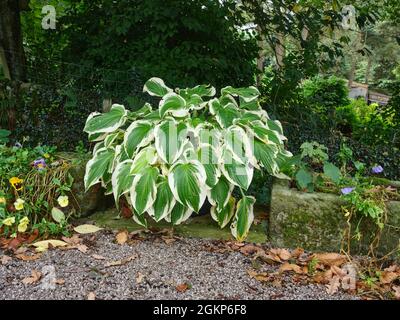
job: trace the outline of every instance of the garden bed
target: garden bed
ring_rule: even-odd
[[[273,246],[282,247],[301,247],[307,250],[324,251],[340,251],[342,243],[346,243],[345,236],[345,230],[347,226],[347,222],[342,210],[344,202],[338,195],[318,192],[312,193],[301,192],[295,189],[290,188],[288,182],[282,180],[278,180],[273,184],[271,199],[271,205],[269,225],[269,234],[270,240]],[[387,203],[388,215],[388,220],[383,230],[380,243],[376,251],[378,254],[383,255],[393,251],[393,256],[397,257],[400,235],[400,201],[390,201]],[[371,237],[369,225],[364,225],[361,230],[363,236],[360,241],[353,240],[351,246],[353,254],[358,253],[363,254],[367,253]]]

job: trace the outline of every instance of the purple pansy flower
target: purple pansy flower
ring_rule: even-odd
[[[47,165],[44,159],[42,158],[38,159],[34,161],[34,166],[37,170],[41,170],[45,169],[45,168]]]
[[[379,165],[378,166],[374,166],[371,170],[373,173],[377,174],[383,172],[383,167]]]
[[[352,192],[355,188],[353,187],[346,187],[341,189],[341,193],[344,195],[346,195]]]

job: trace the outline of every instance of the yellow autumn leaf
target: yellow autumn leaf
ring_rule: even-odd
[[[67,244],[66,242],[59,240],[44,240],[42,241],[36,242],[32,244],[32,245],[36,247],[36,251],[38,252],[42,252],[47,250],[49,247],[50,244],[53,247],[59,247],[66,246]]]
[[[81,225],[74,228],[74,232],[75,231],[80,234],[84,234],[93,233],[102,230],[102,228],[100,228],[94,225],[88,224],[83,224],[85,225]]]

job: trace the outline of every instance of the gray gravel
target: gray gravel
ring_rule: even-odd
[[[324,285],[294,283],[288,275],[280,285],[262,284],[249,276],[246,271],[252,268],[251,260],[238,252],[211,252],[205,249],[211,241],[187,238],[168,244],[157,238],[142,240],[130,245],[119,245],[114,243],[115,235],[105,231],[96,234],[95,240],[88,245],[89,249],[86,254],[76,250],[50,250],[44,253],[39,260],[31,261],[24,261],[14,258],[5,265],[0,265],[0,299],[87,299],[89,294],[93,292],[96,299],[291,299],[356,299],[357,297],[341,292],[329,296]],[[30,276],[33,268],[45,274],[41,280],[33,284],[23,284],[22,279]],[[108,261],[116,261],[135,255],[139,256],[124,265],[103,268]],[[186,282],[190,287],[184,292],[179,292],[175,287]],[[262,266],[260,271],[277,271],[277,266]],[[47,279],[53,278],[65,280],[65,283],[55,285]],[[103,256],[107,260],[97,260],[91,256],[95,254]],[[5,253],[0,250],[0,257]],[[52,283],[47,288],[45,283]]]

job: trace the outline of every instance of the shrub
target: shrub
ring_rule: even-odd
[[[269,118],[266,112],[259,107],[257,100],[259,93],[255,87],[241,88],[226,87],[221,90],[221,97],[215,98],[215,88],[203,85],[192,88],[171,90],[158,78],[152,78],[145,83],[144,90],[151,95],[161,98],[158,109],[153,110],[149,103],[136,112],[126,110],[124,106],[115,104],[108,113],[102,114],[94,113],[89,116],[84,129],[89,135],[89,139],[98,143],[94,146],[93,157],[87,164],[85,178],[86,189],[99,182],[107,189],[107,193],[113,193],[118,207],[122,194],[132,209],[134,221],[146,227],[145,211],[156,221],[164,219],[177,225],[189,218],[192,212],[198,212],[207,197],[212,206],[211,214],[221,227],[225,226],[233,219],[231,226],[232,233],[239,241],[245,238],[253,220],[253,205],[256,199],[245,194],[252,180],[254,168],[264,168],[270,174],[279,176],[279,166],[282,160],[292,155],[284,150],[284,138],[280,123]],[[241,192],[241,198],[237,203],[231,195],[235,186]]]

